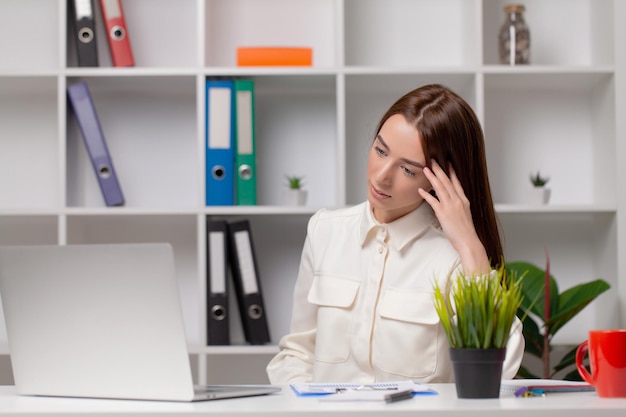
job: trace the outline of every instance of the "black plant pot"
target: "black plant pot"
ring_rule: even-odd
[[[506,352],[506,348],[498,349],[466,349],[450,348],[450,355],[454,372],[456,389],[458,398],[499,398],[503,363]]]

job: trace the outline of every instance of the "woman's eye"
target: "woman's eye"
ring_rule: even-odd
[[[406,167],[402,166],[404,167],[401,167],[404,173],[409,176],[414,177],[416,174],[416,172],[411,170]]]
[[[379,147],[377,145],[375,148],[376,153],[381,156],[384,156],[385,155],[385,151]]]

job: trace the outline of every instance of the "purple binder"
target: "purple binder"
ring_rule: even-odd
[[[106,204],[108,206],[119,206],[124,205],[124,198],[121,189],[106,143],[88,87],[85,82],[81,82],[68,86],[67,90],[69,99],[81,132],[98,181]]]

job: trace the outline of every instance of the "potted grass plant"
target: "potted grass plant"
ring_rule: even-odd
[[[461,398],[495,398],[499,397],[503,363],[511,329],[515,322],[516,314],[523,300],[521,281],[523,277],[507,275],[504,265],[490,274],[482,276],[467,276],[461,273],[449,280],[443,289],[437,281],[434,286],[434,305],[446,335],[450,348],[450,356],[453,366],[457,396]]]
[[[544,176],[543,177],[539,171],[535,174],[530,173],[530,181],[532,186],[528,192],[528,199],[530,204],[535,205],[544,205],[548,203],[550,199],[551,194],[551,190],[546,186],[550,179],[550,177]]]
[[[303,176],[286,176],[287,184],[287,188],[285,196],[285,203],[290,206],[302,206],[306,204],[307,195],[307,191],[303,189]]]

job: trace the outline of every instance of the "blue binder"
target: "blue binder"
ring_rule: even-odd
[[[235,153],[235,121],[234,84],[232,80],[218,80],[208,79],[206,85],[206,206],[216,206],[234,205],[235,199],[235,179],[234,175]]]
[[[67,93],[82,135],[105,201],[107,206],[119,206],[124,205],[124,198],[121,189],[98,118],[87,84],[84,82],[80,82],[67,87]]]

